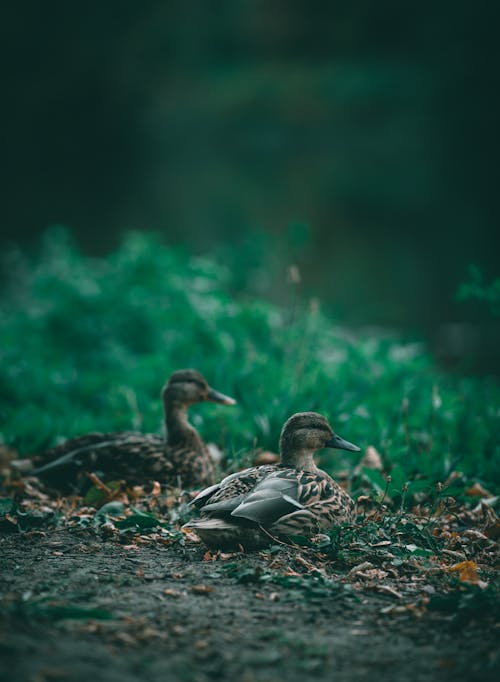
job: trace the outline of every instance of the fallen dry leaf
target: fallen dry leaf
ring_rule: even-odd
[[[129,646],[137,646],[138,642],[136,638],[125,632],[120,632],[115,635],[115,640],[116,640],[120,643]]]
[[[171,629],[172,634],[178,635],[182,635],[186,632],[186,628],[179,624],[174,624]]]
[[[50,499],[49,495],[45,494],[29,483],[30,482],[24,481],[24,487],[25,493],[37,499],[45,501],[51,500]]]
[[[182,596],[180,592],[174,589],[164,589],[163,592],[163,594],[170,596],[170,597],[179,598]]]
[[[184,534],[185,538],[191,542],[196,543],[201,543],[201,539],[195,533],[184,527],[181,527],[180,531]]]
[[[464,553],[462,552],[455,551],[446,549],[441,549],[441,553],[451,557],[453,559],[457,559],[461,561],[465,561],[466,557]]]
[[[365,571],[363,570],[371,569],[374,567],[372,563],[367,561],[365,561],[360,564],[355,566],[349,571],[349,575],[354,575],[360,571]]]
[[[368,580],[381,580],[387,577],[388,573],[384,570],[375,568],[371,568],[364,571],[359,571],[355,574],[357,578]]]
[[[144,628],[139,635],[142,640],[147,641],[153,638],[158,638],[162,639],[166,637],[166,633],[160,631],[155,628],[149,626]]]
[[[283,575],[286,576],[296,577],[300,577],[301,574],[298,572],[290,568],[289,568],[284,571]]]
[[[214,591],[214,588],[208,585],[202,584],[198,584],[200,585],[194,585],[191,587],[191,591],[195,594],[199,594],[204,595],[209,594]]]
[[[387,594],[394,597],[398,599],[402,599],[402,594],[400,593],[396,590],[387,585],[378,585],[376,589],[380,592]]]
[[[471,487],[466,490],[465,494],[470,497],[478,497],[487,498],[491,497],[491,493],[487,490],[480,484],[476,482]]]
[[[486,535],[474,529],[469,529],[465,531],[462,534],[474,543],[482,546],[489,545],[491,541]]]
[[[463,582],[476,582],[480,579],[477,573],[477,566],[475,562],[470,560],[465,560],[449,567],[448,570],[451,572],[459,572],[459,580]]]
[[[312,564],[299,554],[295,558],[295,562],[300,565],[304,567],[307,571],[312,572],[321,572],[320,569]]]

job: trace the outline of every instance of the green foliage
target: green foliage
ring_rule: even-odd
[[[324,576],[318,571],[308,575],[287,575],[273,569],[263,569],[259,566],[255,567],[243,566],[237,563],[231,563],[225,566],[225,572],[238,583],[247,584],[273,584],[287,588],[287,599],[293,601],[303,597],[307,599],[320,601],[329,596],[334,595],[338,597],[347,595],[351,597],[350,586],[341,583]]]
[[[132,506],[131,507],[131,514],[127,516],[123,519],[115,522],[115,526],[121,530],[130,528],[142,530],[153,528],[162,524],[157,517],[153,514],[141,511]]]
[[[66,604],[44,598],[31,600],[22,598],[22,600],[8,605],[7,611],[24,618],[28,620],[46,620],[50,621],[69,620],[110,620],[114,617],[110,612],[100,609],[79,606],[70,604]]]
[[[10,498],[0,498],[0,530],[6,532],[14,532],[30,530],[38,528],[46,528],[56,526],[59,519],[60,515],[53,510],[46,507],[42,509],[36,509],[25,511],[21,510],[15,501]]]
[[[93,430],[110,431],[130,428],[156,432],[162,429],[161,385],[173,370],[190,366],[200,369],[214,387],[236,397],[239,405],[231,409],[209,403],[192,407],[191,418],[206,440],[217,442],[227,453],[227,465],[239,466],[250,461],[249,452],[255,446],[276,450],[280,429],[285,419],[295,411],[316,410],[330,418],[341,435],[363,447],[375,445],[400,486],[417,475],[429,486],[445,478],[454,467],[487,481],[498,480],[499,387],[491,381],[451,376],[441,373],[421,344],[403,342],[397,338],[348,333],[323,315],[317,303],[296,304],[292,313],[267,302],[234,295],[240,274],[208,259],[191,257],[180,248],[167,248],[151,236],[129,234],[120,248],[105,258],[82,256],[63,230],[49,231],[41,255],[31,261],[19,253],[11,257],[12,278],[0,311],[0,413],[3,441],[28,454],[66,438]],[[353,468],[358,460],[351,454],[330,451],[323,453],[322,464],[326,469]]]
[[[426,558],[439,553],[444,545],[436,540],[432,533],[434,526],[430,520],[418,519],[402,514],[394,514],[386,513],[373,520],[368,520],[357,526],[336,526],[332,528],[321,547],[322,551],[333,557],[338,564],[343,563],[348,566],[367,561],[377,564],[389,560],[393,566],[400,566],[412,558],[417,558],[424,563]]]
[[[489,286],[484,283],[483,275],[477,266],[471,265],[469,268],[469,277],[467,281],[461,284],[457,293],[457,300],[462,301],[473,300],[487,304],[492,315],[497,317],[500,316],[500,278],[495,279]]]

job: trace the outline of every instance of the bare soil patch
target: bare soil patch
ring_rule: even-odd
[[[498,680],[494,650],[498,635],[491,610],[466,608],[459,599],[446,604],[447,591],[441,607],[429,609],[425,589],[402,590],[377,577],[369,566],[346,570],[329,564],[328,575],[316,571],[311,551],[279,546],[262,553],[221,555],[207,553],[201,544],[170,542],[166,539],[98,535],[93,529],[69,528],[6,533],[0,539],[2,584],[1,653],[2,679],[35,682],[94,680],[129,682],[140,680],[277,680],[432,680]],[[430,583],[426,583],[428,596],[436,598],[440,592]]]

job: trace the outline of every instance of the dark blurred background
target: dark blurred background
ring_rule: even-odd
[[[498,128],[500,119],[498,22],[500,6],[491,2],[452,1],[408,3],[392,0],[342,2],[309,0],[148,1],[114,0],[81,3],[19,1],[2,7],[1,44],[3,69],[1,118],[3,190],[1,242],[34,248],[46,227],[56,222],[69,226],[86,252],[104,253],[118,244],[122,232],[131,228],[160,232],[167,243],[185,243],[192,252],[228,254],[232,248],[253,250],[262,270],[276,268],[264,281],[261,291],[279,300],[287,264],[299,263],[304,294],[318,294],[332,313],[345,324],[391,327],[427,336],[444,360],[486,369],[494,365],[499,341],[498,326],[480,306],[456,303],[455,292],[474,262],[489,280],[498,274]]]

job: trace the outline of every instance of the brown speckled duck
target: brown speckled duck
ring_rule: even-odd
[[[204,377],[197,370],[187,369],[174,372],[169,378],[162,391],[162,396],[167,436],[166,440],[158,435],[133,432],[93,433],[70,439],[62,444],[31,458],[31,466],[37,467],[28,473],[39,477],[53,487],[67,489],[76,484],[84,472],[95,472],[104,476],[107,481],[124,479],[131,484],[139,484],[153,481],[188,488],[212,484],[214,479],[214,463],[204,443],[195,429],[188,421],[188,408],[198,402],[209,401],[232,406],[236,401],[210,387]]]
[[[360,448],[344,440],[334,433],[327,420],[315,412],[305,412],[292,415],[284,425],[280,438],[280,450],[281,460],[279,464],[253,467],[226,477],[218,484],[210,487],[198,494],[192,504],[200,510],[201,518],[191,520],[185,527],[194,531],[206,545],[212,548],[228,549],[241,546],[247,549],[253,549],[270,544],[273,540],[290,536],[311,536],[341,522],[353,522],[355,517],[353,500],[328,474],[317,467],[314,460],[314,453],[321,448],[335,448],[356,451]]]

